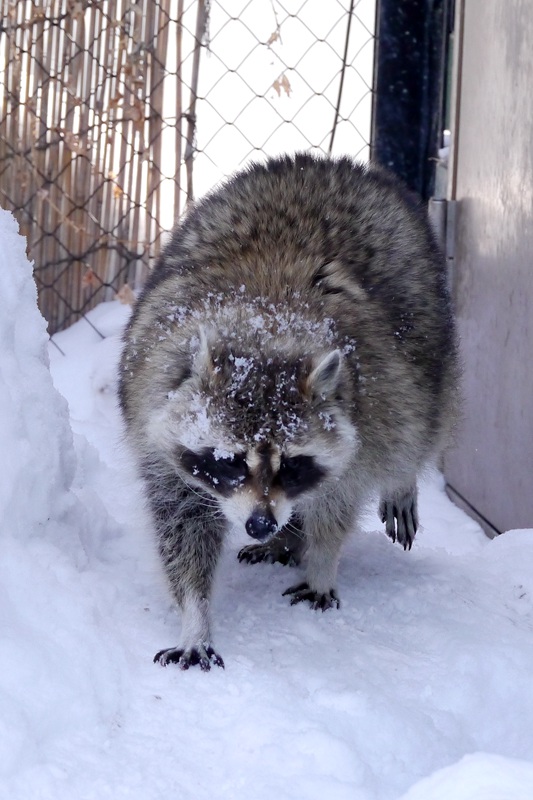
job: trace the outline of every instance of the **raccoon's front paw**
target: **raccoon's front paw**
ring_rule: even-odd
[[[408,492],[398,497],[391,499],[382,500],[380,506],[380,516],[386,527],[386,532],[393,542],[397,541],[403,546],[404,550],[411,549],[418,525],[418,519],[416,499],[416,494],[413,492]]]
[[[283,594],[283,596],[292,595],[291,602],[291,606],[303,601],[309,601],[312,609],[325,611],[330,608],[340,608],[340,602],[334,589],[332,589],[325,593],[318,592],[310,588],[308,583],[306,582],[288,588]]]
[[[299,560],[295,555],[288,547],[282,548],[272,548],[269,543],[265,544],[257,544],[245,546],[239,551],[238,556],[239,562],[245,562],[249,564],[254,564],[262,562],[271,563],[279,563],[293,567],[299,565]]]
[[[192,666],[199,665],[203,671],[210,671],[211,665],[215,665],[224,668],[224,663],[222,659],[214,650],[210,645],[206,644],[188,649],[180,648],[171,648],[159,651],[154,657],[154,663],[158,663],[165,667],[170,663],[176,663],[182,670],[186,670]]]

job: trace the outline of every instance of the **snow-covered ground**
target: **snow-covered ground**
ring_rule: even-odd
[[[124,444],[114,395],[119,336],[130,309],[114,301],[100,306],[89,317],[104,339],[84,320],[54,338],[64,354],[48,343],[21,237],[11,215],[0,211],[0,454],[0,796],[1,800],[149,800],[169,796],[194,800],[532,800],[533,792],[533,530],[512,531],[490,542],[473,522],[447,500],[440,475],[429,476],[421,490],[422,529],[410,554],[387,540],[373,512],[347,546],[338,575],[342,609],[321,614],[290,604],[280,593],[295,577],[281,566],[247,566],[237,563],[238,536],[228,543],[215,591],[215,641],[227,667],[206,673],[152,664],[153,653],[176,642],[179,624],[155,555],[138,483]]]

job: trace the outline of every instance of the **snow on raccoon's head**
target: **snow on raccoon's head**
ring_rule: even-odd
[[[339,349],[321,350],[315,355],[290,355],[287,348],[270,348],[268,352],[230,346],[221,341],[211,341],[202,333],[190,368],[176,388],[168,393],[166,404],[154,419],[152,434],[182,478],[218,499],[222,509],[232,523],[245,526],[250,535],[264,539],[287,522],[295,508],[329,479],[339,476],[346,470],[358,445],[358,436],[349,414],[349,383]]]

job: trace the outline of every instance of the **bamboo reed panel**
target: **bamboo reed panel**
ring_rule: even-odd
[[[139,286],[160,246],[161,187],[165,177],[163,133],[167,118],[175,121],[176,190],[165,198],[165,204],[174,203],[174,216],[178,216],[181,191],[179,180],[182,163],[182,61],[187,58],[181,33],[182,0],[8,0],[0,0],[4,28],[3,47],[0,54],[0,204],[14,212],[28,238],[28,250],[34,261],[41,308],[52,332],[66,326],[103,299],[111,298],[126,284]],[[174,72],[167,69],[169,45],[180,50]],[[180,89],[172,94],[166,87],[171,78]],[[186,85],[196,84],[187,76]]]
[[[175,147],[178,178],[175,182],[174,187],[174,205],[176,217],[180,215],[181,209],[181,186],[180,173],[182,161],[182,147],[183,135],[182,131],[183,115],[183,82],[181,70],[178,69],[176,79],[176,112],[175,135]],[[177,33],[176,53],[177,65],[181,64],[183,59],[183,28],[184,0],[178,0]]]

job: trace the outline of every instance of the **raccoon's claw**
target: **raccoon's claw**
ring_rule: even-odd
[[[154,657],[153,661],[166,667],[170,663],[176,663],[183,670],[187,670],[191,666],[199,665],[203,671],[210,671],[211,665],[215,665],[224,668],[224,663],[222,659],[214,650],[210,645],[200,646],[188,649],[178,648],[170,648],[159,651]]]
[[[309,601],[313,610],[320,610],[324,611],[330,608],[340,608],[340,601],[336,594],[335,590],[331,589],[329,592],[323,593],[318,592],[310,588],[308,583],[305,582],[289,588],[283,592],[283,596],[292,595],[290,603],[293,605],[303,601]]]
[[[413,494],[406,494],[398,500],[390,501],[382,501],[380,508],[381,521],[385,523],[386,528],[386,532],[393,542],[397,541],[403,546],[404,550],[410,550],[412,546],[418,525],[418,518],[415,498]]]
[[[242,548],[238,554],[238,561],[250,564],[254,564],[262,562],[271,563],[279,563],[286,566],[298,566],[299,561],[292,551],[288,548],[273,548],[268,544],[263,544],[249,545]]]

